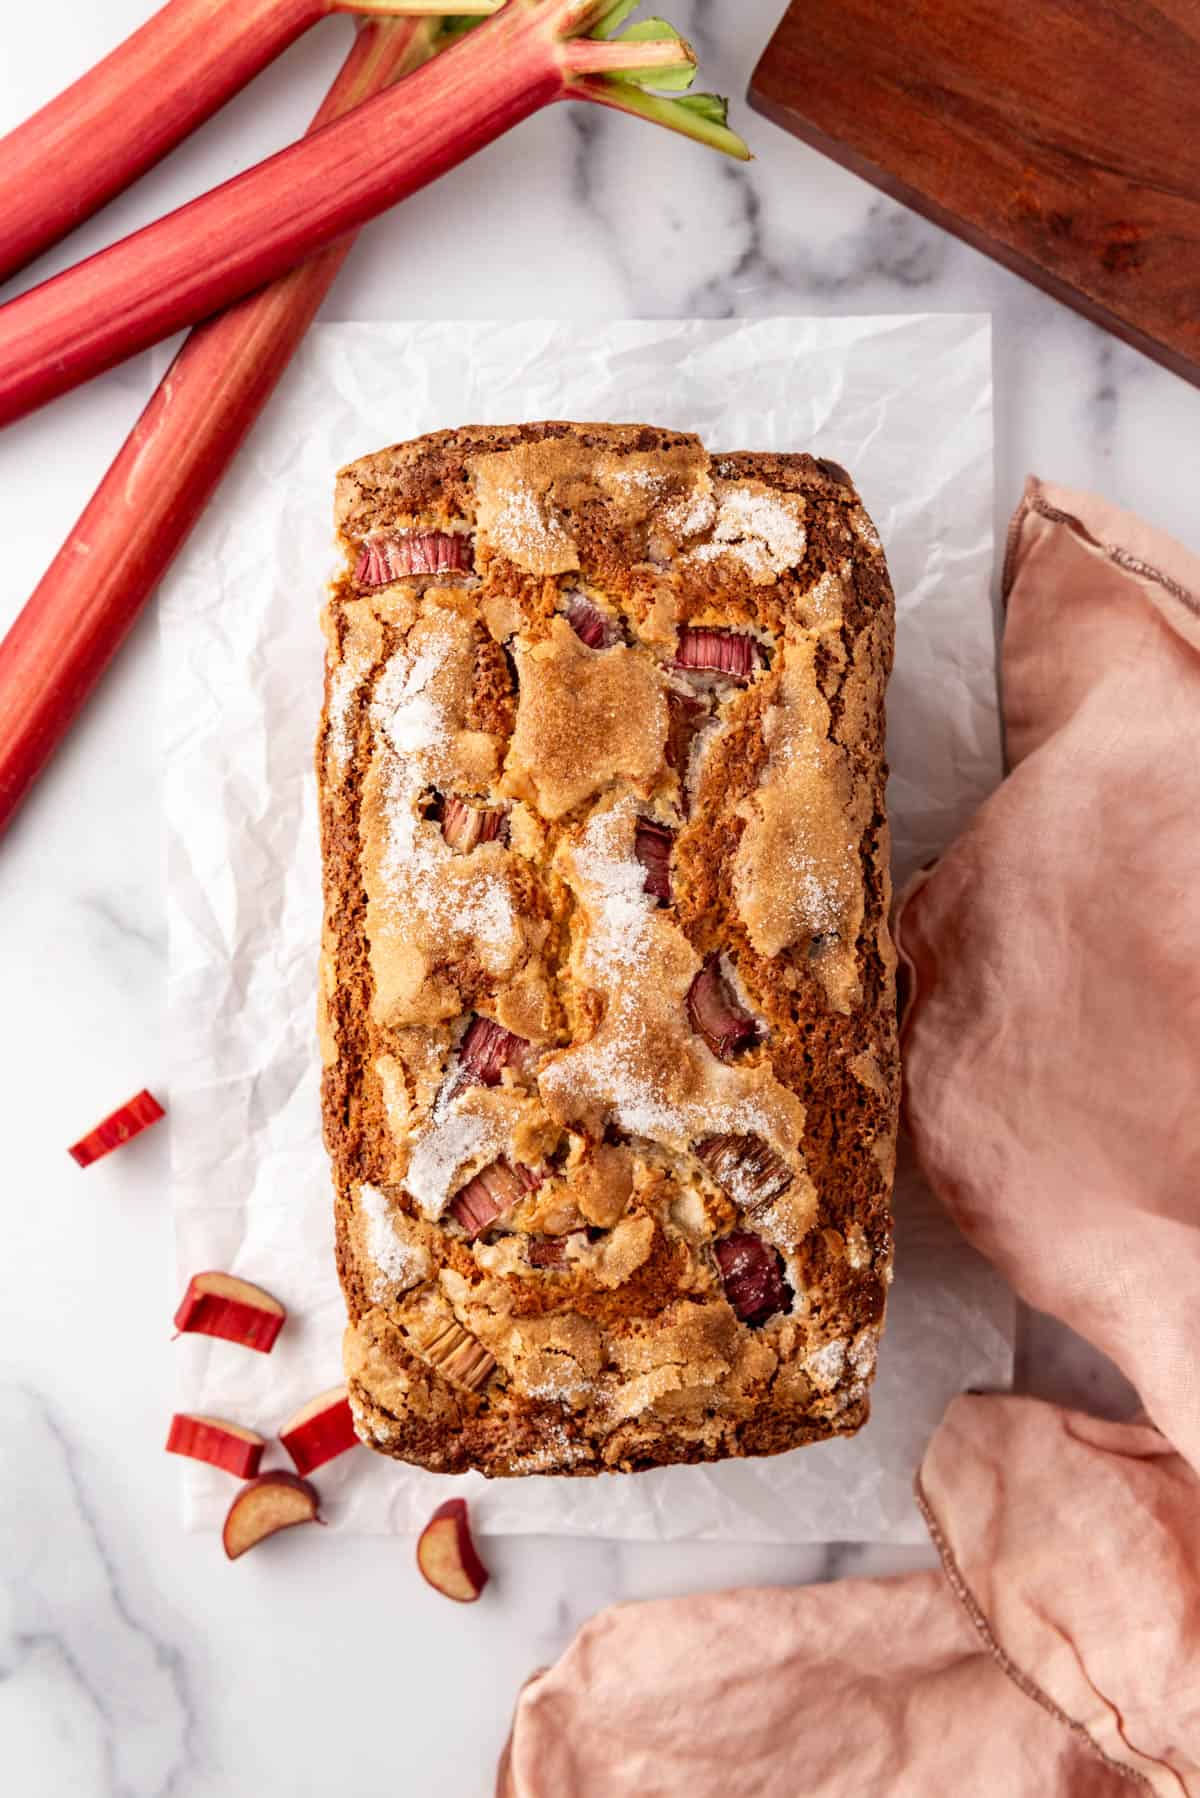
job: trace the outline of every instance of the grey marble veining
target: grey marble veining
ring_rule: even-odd
[[[6,1226],[0,1296],[0,1788],[20,1798],[321,1798],[338,1791],[360,1798],[487,1798],[516,1689],[603,1603],[721,1587],[875,1575],[929,1562],[926,1553],[834,1544],[815,1549],[512,1540],[486,1545],[496,1584],[474,1611],[447,1605],[419,1583],[405,1543],[296,1536],[229,1568],[215,1542],[179,1532],[174,1469],[160,1449],[173,1398],[165,1318],[175,1297],[162,1133],[81,1175],[62,1149],[121,1093],[162,1083],[163,925],[155,752],[155,651],[147,618],[0,850],[5,976]],[[1105,491],[1194,543],[1197,393],[750,113],[739,99],[783,0],[694,0],[666,9],[702,50],[707,84],[727,92],[759,159],[741,170],[612,114],[553,108],[367,233],[327,309],[330,317],[705,314],[986,309],[995,319],[998,529],[1002,529],[1028,471]],[[170,160],[39,267],[46,274],[274,149],[305,125],[348,32],[344,21],[320,27]],[[0,517],[6,529],[1,621],[13,616],[118,444],[86,390],[0,437]],[[150,0],[60,0],[51,59],[36,11],[8,9],[1,30],[0,131],[14,123],[145,17]],[[1020,1365],[1028,1389],[1111,1414],[1126,1413],[1136,1398],[1091,1350],[1047,1319],[1025,1321]],[[32,473],[58,496],[53,525],[31,529],[21,503]],[[137,415],[147,371],[137,362],[104,379]]]

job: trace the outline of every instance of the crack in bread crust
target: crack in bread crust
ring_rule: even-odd
[[[326,605],[326,702],[317,744],[325,897],[320,993],[324,1129],[334,1177],[338,1269],[349,1312],[345,1369],[360,1435],[379,1451],[443,1472],[587,1474],[779,1452],[862,1425],[889,1279],[898,1077],[886,818],[883,697],[892,660],[893,600],[882,549],[846,471],[803,455],[708,455],[696,438],[651,427],[551,424],[445,431],[362,458],[338,475],[336,517],[346,562]],[[489,838],[460,851],[441,828],[447,799],[503,814]],[[690,991],[705,968],[707,1002],[753,1018],[753,1031],[697,1036]],[[666,845],[669,898],[648,895],[636,841],[644,824]],[[667,755],[668,695],[682,695],[695,736],[686,769]],[[489,1020],[496,1059],[480,1083],[464,1036],[472,1016]],[[738,1287],[713,1252],[728,1236],[750,1244]],[[457,1220],[454,1197],[481,1172],[470,1230]],[[414,538],[439,572],[386,575],[415,561]],[[601,647],[589,647],[577,620],[594,618]]]

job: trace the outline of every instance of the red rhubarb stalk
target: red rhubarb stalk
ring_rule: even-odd
[[[576,97],[635,113],[737,157],[749,155],[743,143],[724,123],[724,103],[711,96],[648,94],[643,83],[672,89],[691,79],[696,56],[669,26],[652,20],[612,42],[608,35],[630,9],[604,0],[507,0],[501,11],[407,80],[244,174],[0,308],[0,424],[9,421],[263,285],[456,166],[536,111],[556,100]]]
[[[100,486],[0,647],[0,830],[5,825],[75,717],[183,543],[282,375],[353,244],[348,239],[191,333]],[[422,62],[436,46],[441,25],[420,19],[361,26],[349,55],[313,124],[314,131]]]
[[[334,12],[427,14],[447,10],[440,0],[216,0],[170,0],[144,26],[38,113],[0,140],[0,187],[5,197],[0,213],[0,283],[43,252],[152,166],[313,24]],[[500,0],[461,0],[455,10],[464,13],[490,13]]]
[[[67,1151],[80,1167],[85,1167],[123,1145],[166,1114],[164,1109],[148,1090],[144,1089],[106,1118]]]

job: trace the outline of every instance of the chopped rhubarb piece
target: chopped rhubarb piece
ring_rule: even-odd
[[[357,1445],[358,1440],[345,1384],[318,1395],[293,1415],[279,1432],[280,1441],[291,1457],[299,1474],[304,1475]]]
[[[475,1016],[463,1037],[459,1051],[461,1070],[470,1078],[490,1087],[498,1084],[505,1066],[513,1064],[520,1066],[529,1048],[528,1042],[491,1020],[481,1016]]]
[[[504,828],[506,813],[503,808],[487,808],[475,806],[453,796],[447,796],[442,804],[441,819],[443,837],[451,848],[465,854],[480,844],[495,840],[500,837]]]
[[[413,1339],[413,1346],[446,1380],[470,1391],[479,1390],[488,1382],[497,1363],[480,1341],[452,1319],[434,1318],[419,1337]]]
[[[783,1273],[782,1260],[778,1252],[760,1237],[750,1232],[737,1232],[715,1244],[715,1253],[727,1299],[741,1320],[751,1325],[762,1323],[777,1313],[790,1310],[791,1294]]]
[[[714,628],[684,626],[680,630],[674,665],[677,669],[722,674],[738,681],[746,681],[765,664],[761,648],[754,638],[746,634]]]
[[[638,817],[635,840],[635,856],[645,870],[644,890],[657,899],[670,903],[672,895],[671,888],[670,863],[675,833],[667,827],[645,818]]]
[[[515,1169],[503,1160],[497,1160],[479,1172],[458,1193],[449,1207],[450,1214],[471,1238],[476,1237],[497,1218],[513,1208],[529,1189]]]
[[[452,1497],[437,1508],[417,1541],[417,1560],[419,1569],[426,1581],[438,1592],[458,1602],[475,1602],[490,1578],[479,1557],[471,1535],[466,1500]]]
[[[177,1330],[182,1333],[201,1333],[237,1342],[263,1353],[270,1352],[286,1319],[286,1311],[282,1304],[261,1288],[231,1275],[209,1271],[192,1277],[174,1319]]]
[[[709,708],[702,700],[672,690],[667,692],[668,714],[668,732],[666,748],[666,758],[670,766],[681,775],[686,775],[692,741],[703,717],[708,714]]]
[[[129,1101],[113,1112],[67,1151],[80,1167],[85,1167],[127,1142],[165,1115],[164,1109],[148,1090],[143,1089]]]
[[[217,1418],[195,1414],[176,1414],[172,1419],[166,1445],[166,1451],[206,1462],[243,1479],[253,1478],[257,1474],[265,1443],[264,1438],[254,1432]]]
[[[689,1019],[694,1030],[701,1035],[715,1054],[723,1059],[758,1040],[758,1029],[755,1021],[735,999],[721,973],[716,957],[710,957],[693,981],[687,997]]]
[[[564,614],[579,638],[590,649],[603,649],[618,643],[622,635],[619,623],[596,606],[577,590],[572,590],[565,595]]]
[[[530,1238],[527,1249],[527,1259],[533,1267],[557,1269],[567,1265],[569,1245],[574,1238],[580,1245],[590,1239],[591,1233],[586,1231],[572,1231],[568,1235],[556,1237],[548,1236]],[[596,1231],[597,1238],[606,1232]]]
[[[745,1209],[767,1204],[782,1194],[792,1184],[792,1174],[780,1159],[759,1137],[751,1135],[721,1135],[701,1141],[696,1150],[698,1157],[719,1184]]]
[[[228,1559],[236,1559],[268,1537],[286,1528],[305,1523],[320,1522],[318,1496],[312,1485],[296,1475],[282,1471],[271,1471],[252,1480],[235,1497],[227,1515],[223,1531],[223,1543]]]
[[[414,575],[450,573],[472,573],[474,566],[471,540],[463,534],[437,531],[374,532],[363,540],[354,576],[355,585],[371,588]]]

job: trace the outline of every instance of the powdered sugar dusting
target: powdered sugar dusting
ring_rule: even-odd
[[[632,799],[611,810],[591,817],[574,857],[577,875],[590,886],[595,907],[588,949],[589,960],[599,960],[603,965],[636,968],[644,953],[646,926],[655,902],[645,890],[646,871],[639,861],[624,854],[623,843],[628,837],[630,817],[636,822],[636,810]]]
[[[843,1339],[835,1339],[810,1352],[804,1359],[803,1367],[813,1383],[823,1390],[830,1390],[837,1385],[845,1370],[848,1352],[848,1343]]]
[[[868,1329],[863,1331],[856,1337],[849,1357],[855,1373],[860,1379],[868,1379],[875,1367],[878,1347],[877,1337],[874,1331]]]
[[[661,1043],[654,1039],[664,1026],[647,1008],[642,980],[656,963],[654,931],[665,928],[644,888],[645,871],[632,852],[637,816],[636,800],[631,796],[591,818],[572,856],[571,880],[586,904],[590,924],[580,972],[606,996],[603,1034],[567,1054],[577,1074],[590,1092],[603,1095],[616,1125],[627,1132],[672,1146],[683,1146],[696,1136],[718,1133],[761,1135],[774,1142],[779,1134],[765,1107],[752,1097],[725,1095],[712,1082],[698,1083],[696,1100],[681,1100],[669,1093],[655,1070],[661,1063]],[[741,1077],[723,1066],[714,1080],[735,1088]],[[680,1054],[697,1054],[689,1036],[681,1039]],[[541,1078],[553,1085],[557,1077],[553,1062]]]
[[[352,748],[349,731],[350,709],[359,687],[369,672],[370,660],[361,650],[346,655],[333,672],[330,682],[328,706],[328,724],[326,742],[327,768],[330,780],[338,780],[344,774]]]
[[[882,554],[883,546],[875,525],[863,507],[859,505],[852,509],[850,516],[852,526],[859,539],[875,552]]]
[[[537,1433],[545,1439],[537,1449],[513,1458],[509,1468],[513,1474],[522,1475],[553,1472],[591,1460],[592,1451],[588,1445],[570,1439],[561,1425],[549,1424],[539,1420]]]
[[[439,827],[421,818],[420,803],[425,790],[434,782],[453,735],[452,724],[435,690],[435,681],[457,646],[450,622],[427,632],[415,654],[404,648],[392,658],[378,683],[372,711],[374,724],[395,754],[385,780],[387,843],[381,869],[383,883],[400,916],[418,913],[429,933],[473,938],[488,972],[504,975],[520,945],[520,928],[506,881],[494,872],[477,872],[468,880],[448,877],[462,873]]]
[[[688,492],[681,495],[662,510],[662,524],[677,539],[682,540],[711,529],[716,521],[717,514],[716,501],[704,483],[698,483]]]
[[[407,1244],[396,1231],[387,1197],[377,1188],[365,1182],[358,1187],[358,1205],[366,1223],[366,1245],[368,1254],[378,1273],[370,1294],[376,1303],[381,1303],[396,1292],[405,1290],[427,1276],[430,1267],[428,1254],[420,1246]]]
[[[843,813],[837,812],[837,831],[818,828],[822,820],[809,808],[798,805],[791,830],[782,847],[777,840],[773,873],[777,890],[786,894],[795,934],[802,931],[812,938],[838,939],[845,926],[850,897],[861,880],[857,843],[849,840]],[[829,778],[825,764],[826,742],[808,721],[793,716],[784,735],[775,731],[771,712],[767,717],[767,737],[773,748],[767,774],[782,787],[801,793],[820,789]]]
[[[819,623],[839,619],[843,611],[844,591],[842,578],[831,569],[826,569],[803,596],[803,603],[812,618]]]
[[[603,486],[615,497],[637,502],[646,502],[661,490],[665,479],[660,472],[645,466],[623,464],[616,468],[605,472],[602,478]]]
[[[722,498],[711,541],[698,546],[692,553],[698,560],[709,562],[727,554],[742,562],[756,581],[768,581],[798,564],[803,559],[807,534],[795,513],[776,496],[747,487],[732,487]]]
[[[430,691],[431,682],[444,663],[447,651],[453,645],[449,633],[439,634],[424,643],[415,658],[395,656],[382,675],[376,692],[375,711],[393,748],[402,756],[445,747],[447,736],[444,714]]]
[[[531,1399],[575,1405],[586,1404],[596,1393],[596,1382],[587,1376],[571,1356],[544,1352],[539,1361],[538,1377],[522,1379],[521,1391]]]
[[[519,566],[539,570],[549,562],[556,562],[572,547],[570,538],[557,519],[552,516],[532,488],[520,481],[513,481],[501,492],[495,514],[490,523],[490,533],[496,544],[510,560]]]
[[[413,1140],[409,1165],[405,1178],[406,1189],[431,1219],[440,1218],[454,1193],[463,1182],[462,1178],[469,1163],[492,1159],[503,1146],[503,1135],[495,1121],[456,1110],[457,1101],[451,1101],[449,1111],[439,1117],[437,1107],[431,1121]]]
[[[819,871],[813,858],[798,846],[788,858],[788,865],[793,876],[791,890],[799,918],[808,932],[815,936],[836,933],[843,912],[836,886],[830,882],[827,870]],[[847,871],[851,867],[847,857]]]

